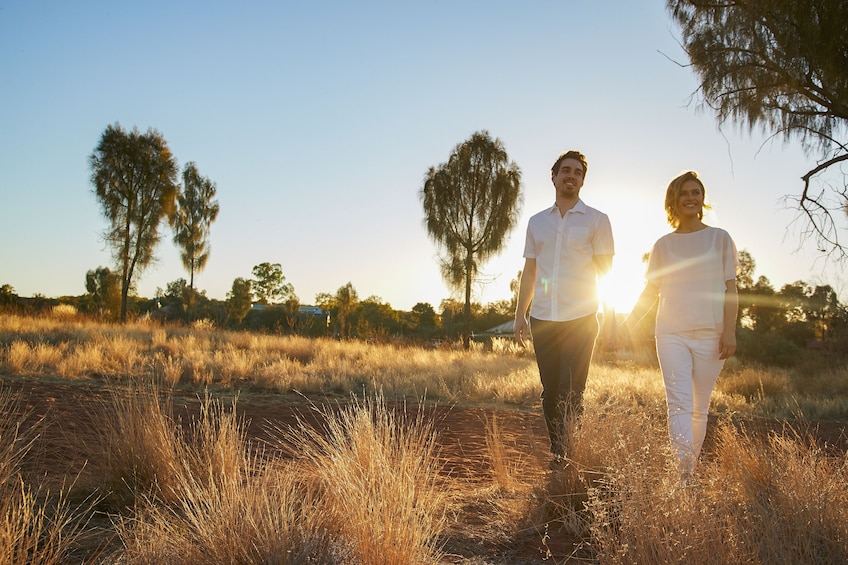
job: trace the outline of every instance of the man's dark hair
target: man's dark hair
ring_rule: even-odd
[[[569,150],[569,151],[562,153],[555,162],[551,170],[555,176],[558,172],[562,161],[566,159],[573,159],[577,160],[582,164],[584,171],[584,178],[588,168],[587,161],[585,155],[576,150]]]

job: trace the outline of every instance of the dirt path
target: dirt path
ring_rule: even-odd
[[[455,479],[484,484],[491,483],[492,468],[487,445],[487,427],[496,426],[509,460],[522,462],[522,479],[543,485],[547,474],[547,437],[539,410],[499,409],[436,406],[424,408],[427,412],[424,416],[433,424],[446,474]],[[98,427],[99,408],[111,398],[106,382],[94,380],[78,381],[0,377],[0,388],[17,393],[21,401],[18,410],[27,414],[29,423],[43,418],[39,467],[52,473],[68,472],[75,468],[74,454],[68,452],[69,436],[85,434]],[[313,400],[314,408],[304,398],[293,395],[278,395],[248,391],[239,395],[235,408],[247,425],[248,436],[255,439],[274,441],[273,429],[299,425],[298,419],[315,424],[328,406],[339,406],[339,401],[328,399],[321,401]],[[463,562],[463,548],[473,546],[473,557],[487,560],[473,563],[551,563],[543,559],[543,549],[554,549],[556,563],[562,563],[576,540],[551,534],[547,548],[542,547],[539,532],[528,532],[523,536],[494,545],[476,540],[456,540],[454,550],[457,562]],[[794,424],[803,435],[813,435],[835,452],[848,449],[845,423],[823,422],[812,424]],[[177,391],[171,396],[174,415],[186,424],[198,415],[201,401],[195,392]],[[782,430],[787,423],[767,420],[752,420],[739,424],[750,432],[758,434]],[[395,404],[413,419],[420,408]],[[465,517],[485,525],[485,515]],[[232,406],[222,399],[226,408]]]

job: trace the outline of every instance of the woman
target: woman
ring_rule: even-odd
[[[623,324],[625,332],[641,319],[659,298],[655,331],[657,352],[666,392],[670,440],[685,480],[689,480],[695,468],[706,434],[708,412],[712,391],[723,364],[736,350],[735,331],[738,307],[736,280],[739,264],[736,246],[727,231],[703,224],[705,189],[696,172],[689,171],[671,180],[666,193],[665,206],[669,223],[674,231],[660,238],[653,246],[648,263],[645,286],[635,307]]]

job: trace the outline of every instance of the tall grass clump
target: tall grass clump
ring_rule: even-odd
[[[789,432],[757,438],[740,431],[728,418],[716,423],[714,451],[702,455],[696,481],[682,480],[661,423],[651,414],[607,414],[601,427],[596,417],[590,415],[578,426],[571,471],[565,471],[549,483],[545,494],[549,520],[557,521],[581,538],[597,562],[615,564],[709,563],[714,564],[760,563],[844,563],[848,558],[848,490],[848,460],[829,454],[812,439]],[[568,496],[581,498],[582,509],[566,502]]]
[[[6,488],[18,482],[22,463],[37,436],[41,422],[22,428],[22,420],[26,417],[26,413],[21,413],[21,395],[4,387],[0,389],[0,488]]]
[[[237,398],[229,408],[207,394],[201,401],[197,417],[185,424],[174,418],[172,395],[151,383],[132,383],[128,386],[112,385],[108,399],[100,404],[99,427],[79,442],[88,456],[85,476],[92,487],[100,491],[105,503],[119,509],[134,505],[142,497],[167,503],[175,503],[183,497],[185,484],[199,481],[211,487],[244,475],[247,444],[245,424],[235,416]]]
[[[432,428],[419,418],[409,422],[402,413],[393,412],[380,399],[356,401],[336,411],[328,409],[321,415],[325,425],[319,429],[302,421],[295,429],[277,429],[278,446],[295,458],[283,457],[283,451],[265,451],[247,440],[233,414],[211,409],[201,417],[184,449],[187,470],[174,478],[180,496],[168,501],[152,494],[139,497],[136,516],[119,519],[118,530],[122,545],[118,558],[121,563],[181,563],[191,565],[226,563],[311,563],[406,564],[438,562],[438,540],[446,518],[446,495],[439,481],[439,465]],[[222,459],[217,453],[230,454]]]
[[[210,565],[240,563],[350,563],[346,554],[335,547],[320,525],[322,517],[309,491],[305,489],[295,472],[284,467],[276,468],[252,456],[243,462],[250,474],[232,476],[214,484],[189,475],[183,485],[184,496],[179,503],[165,506],[148,499],[141,504],[136,519],[120,519],[117,530],[123,544],[118,562],[127,564],[176,563],[183,565]]]
[[[433,427],[419,415],[410,422],[404,409],[391,410],[381,396],[371,399],[357,399],[335,412],[327,409],[323,412],[324,428],[318,429],[303,423],[298,430],[280,433],[281,447],[294,450],[305,466],[303,472],[315,478],[319,490],[320,505],[327,529],[344,542],[351,554],[351,562],[378,565],[435,563],[440,555],[438,541],[446,520],[447,496],[439,477],[440,466]]]
[[[601,563],[619,564],[704,563],[725,563],[717,559],[715,546],[723,543],[723,530],[716,528],[708,509],[694,503],[680,476],[668,443],[664,422],[648,415],[615,414],[607,424],[613,431],[606,437],[583,440],[598,450],[596,467],[583,467],[587,499],[585,503],[588,543]]]
[[[245,563],[344,563],[331,556],[343,554],[334,549],[320,523],[322,518],[309,489],[297,472],[259,449],[247,439],[243,421],[237,417],[234,409],[226,410],[221,403],[206,397],[185,442],[177,440],[175,450],[182,454],[182,472],[174,476],[172,486],[179,496],[167,501],[157,496],[140,496],[135,517],[121,517],[116,525],[122,547],[117,558],[120,563],[179,563],[185,565]]]
[[[592,542],[592,551],[602,553],[609,536],[606,528],[619,533],[620,527],[611,517],[621,515],[623,505],[617,498],[620,493],[652,492],[668,478],[667,464],[669,451],[664,418],[656,403],[648,407],[634,410],[628,400],[603,396],[601,403],[587,402],[586,410],[578,422],[567,421],[567,432],[572,439],[567,449],[567,465],[551,473],[543,489],[537,493],[537,507],[529,518],[535,529],[556,526],[574,537]],[[618,539],[608,540],[612,548],[618,549]]]
[[[720,431],[716,457],[715,500],[728,525],[733,525],[732,535],[741,549],[737,555],[749,557],[748,562],[773,563],[845,563],[848,559],[848,462],[845,456],[835,457],[822,448],[815,439],[798,432],[770,433],[764,441],[725,425]]]
[[[494,484],[499,488],[509,491],[518,489],[521,484],[519,478],[521,474],[521,460],[515,461],[510,461],[496,413],[487,418],[485,423],[486,431],[486,446]]]
[[[108,399],[101,402],[96,420],[100,425],[86,436],[80,438],[80,448],[87,454],[88,462],[84,473],[92,487],[101,491],[105,503],[118,509],[134,505],[139,497],[154,497],[170,501],[178,500],[180,479],[184,470],[182,430],[171,416],[170,397],[161,394],[158,387],[151,383],[132,383],[128,386],[112,385]]]
[[[7,347],[5,358],[5,368],[12,375],[47,375],[56,373],[63,357],[65,346],[57,346],[41,342],[32,344],[21,341],[14,341]]]

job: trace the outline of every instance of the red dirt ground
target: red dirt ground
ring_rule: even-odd
[[[523,463],[523,480],[536,480],[542,489],[547,475],[547,438],[540,410],[445,407],[428,407],[427,417],[432,419],[444,465],[444,472],[456,479],[491,485],[491,469],[486,442],[487,425],[495,421],[509,458]],[[27,414],[30,421],[44,417],[46,425],[40,438],[43,456],[39,464],[53,472],[74,467],[73,454],[68,452],[68,434],[81,434],[97,426],[98,407],[109,398],[108,388],[103,381],[0,377],[0,388],[20,393],[20,411]],[[495,542],[470,535],[465,539],[455,537],[447,541],[445,563],[494,564],[569,563],[587,562],[574,550],[579,541],[554,530],[548,531],[546,542],[541,541],[545,533],[532,527],[521,530],[511,539]],[[237,411],[245,420],[249,438],[272,439],[270,428],[296,425],[298,416],[312,423],[320,416],[303,397],[292,395],[279,395],[250,390],[240,393],[236,403]],[[812,425],[806,423],[799,431],[814,435],[835,451],[848,449],[845,423],[823,422]],[[186,423],[198,414],[200,402],[196,392],[176,391],[172,395],[174,415]],[[756,433],[783,429],[784,422],[758,421],[744,424],[745,428]],[[468,526],[487,524],[485,510],[460,517]],[[319,408],[336,405],[340,401],[309,399]],[[407,406],[405,411],[413,417],[418,407]]]

